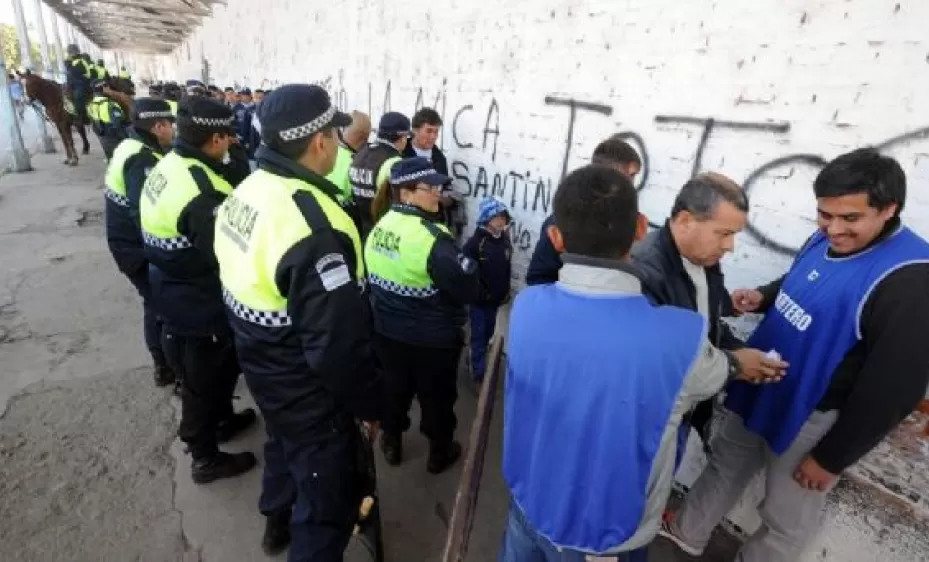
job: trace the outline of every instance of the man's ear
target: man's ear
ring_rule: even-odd
[[[636,241],[640,240],[646,236],[648,232],[648,225],[649,227],[647,216],[639,212],[636,223],[635,239]]]
[[[547,233],[548,237],[552,244],[554,248],[559,254],[565,251],[563,238],[562,234],[560,230],[556,225],[552,224],[547,229]]]

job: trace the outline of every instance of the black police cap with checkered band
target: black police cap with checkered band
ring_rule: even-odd
[[[171,107],[165,100],[150,98],[139,98],[134,101],[133,109],[131,116],[133,121],[152,119],[162,119],[171,121],[175,120]]]
[[[233,128],[234,118],[232,110],[225,104],[212,98],[197,96],[189,96],[180,102],[177,113],[177,120],[179,132],[189,127],[195,129],[212,133],[236,134]]]
[[[327,92],[319,86],[303,84],[289,84],[276,89],[264,98],[258,109],[258,120],[261,126],[261,138],[267,145],[274,146],[307,138],[326,127],[345,127],[351,123],[351,116],[341,112],[333,105]]]

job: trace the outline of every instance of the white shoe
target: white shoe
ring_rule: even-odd
[[[695,547],[687,543],[681,538],[673,533],[671,529],[671,522],[674,517],[667,517],[663,517],[661,528],[658,533],[658,535],[668,540],[676,545],[682,551],[691,556],[698,557],[702,555],[705,549]]]

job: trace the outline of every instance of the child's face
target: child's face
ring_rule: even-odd
[[[507,226],[507,220],[505,215],[497,215],[490,220],[487,225],[488,229],[495,233],[499,233],[505,230]]]

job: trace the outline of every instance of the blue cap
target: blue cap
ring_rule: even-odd
[[[479,207],[477,223],[479,225],[485,225],[497,215],[504,214],[508,217],[510,216],[509,208],[504,202],[494,197],[486,197],[480,202]]]
[[[377,130],[378,137],[387,136],[406,136],[408,137],[412,135],[411,122],[406,116],[398,112],[387,112],[381,118]]]
[[[413,157],[400,160],[391,167],[390,176],[390,184],[397,187],[414,186],[420,183],[424,183],[431,186],[444,186],[451,183],[451,178],[437,172],[430,161],[424,158],[418,157]]]
[[[243,95],[249,95],[249,97],[252,93],[251,91],[248,87],[244,87],[238,91],[238,94]]]
[[[341,112],[333,105],[327,92],[319,86],[303,84],[288,84],[277,89],[265,98],[258,108],[257,118],[261,125],[262,140],[271,147],[309,137],[327,126],[344,127],[351,123],[351,116]]]

